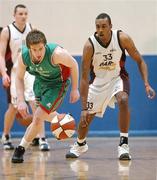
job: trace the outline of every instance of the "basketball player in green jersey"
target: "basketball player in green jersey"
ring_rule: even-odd
[[[75,103],[80,97],[78,89],[78,75],[79,77],[78,69],[78,65],[76,61],[67,51],[56,44],[47,44],[45,36],[41,31],[37,30],[33,30],[29,32],[26,38],[26,43],[27,47],[23,47],[22,54],[19,59],[18,66],[18,70],[16,79],[16,83],[18,99],[18,110],[24,118],[28,115],[28,109],[27,105],[24,100],[24,88],[23,79],[25,71],[27,71],[31,74],[35,75],[34,92],[36,97],[37,107],[34,114],[33,121],[27,129],[24,136],[21,141],[18,147],[16,148],[12,158],[12,163],[22,163],[24,159],[23,158],[24,153],[27,148],[31,142],[36,136],[39,132],[42,127],[42,122],[45,120],[51,122],[52,118],[56,115],[56,110],[60,105],[66,93],[68,86],[70,83],[70,76],[72,82],[70,96],[70,103]]]

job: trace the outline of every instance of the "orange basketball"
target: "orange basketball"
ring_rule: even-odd
[[[59,140],[61,140],[69,138],[73,136],[75,132],[75,121],[73,117],[69,114],[61,114],[56,116],[55,116],[51,122],[51,130],[55,137]]]
[[[16,119],[20,125],[25,126],[29,126],[31,124],[33,117],[33,115],[32,114],[28,114],[27,118],[26,119],[22,118],[21,114],[18,112],[16,114]]]

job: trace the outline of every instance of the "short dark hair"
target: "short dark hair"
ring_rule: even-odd
[[[36,29],[31,30],[27,35],[26,38],[26,44],[29,49],[30,47],[30,45],[32,45],[40,43],[46,44],[47,42],[46,38],[43,32],[40,31]]]
[[[109,22],[110,25],[111,23],[111,19],[109,15],[105,13],[103,13],[99,14],[96,18],[96,20],[99,19],[103,19],[107,18]]]
[[[26,6],[22,4],[19,4],[15,6],[14,11],[14,15],[17,11],[17,8],[28,8]]]

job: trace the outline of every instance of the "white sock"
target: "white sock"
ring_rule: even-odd
[[[25,148],[26,150],[30,144],[30,142],[27,142],[24,137],[23,137],[19,145]]]
[[[77,142],[79,143],[83,143],[86,139],[87,138],[81,139],[77,138]]]
[[[123,136],[124,137],[128,137],[128,133],[122,133],[121,131],[120,136],[120,137]]]

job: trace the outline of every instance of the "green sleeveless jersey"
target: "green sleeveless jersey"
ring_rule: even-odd
[[[58,45],[56,44],[46,44],[45,48],[45,54],[43,60],[38,64],[36,64],[32,63],[30,53],[28,48],[27,47],[23,47],[22,50],[22,54],[23,62],[26,66],[26,69],[30,74],[35,75],[36,79],[37,80],[41,83],[52,85],[56,85],[56,83],[61,83],[65,81],[69,78],[70,74],[70,68],[67,67],[61,64],[57,65],[52,64],[51,60],[53,53],[55,49]]]

